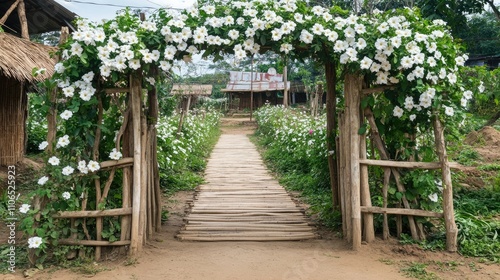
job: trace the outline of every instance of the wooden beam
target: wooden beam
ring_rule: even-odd
[[[417,209],[397,208],[372,207],[365,206],[361,206],[361,212],[366,213],[389,214],[400,215],[415,216],[428,217],[439,218],[443,218],[443,213],[441,213],[429,211]]]
[[[128,245],[132,242],[129,240],[123,241],[119,241],[111,242],[107,241],[87,240],[66,239],[62,239],[57,242],[61,245],[73,245],[94,246],[123,246]]]
[[[26,15],[26,11],[25,7],[24,0],[19,0],[19,2],[17,8],[19,19],[21,26],[21,37],[25,39],[29,40],[29,33],[27,20]]]
[[[362,159],[359,164],[373,166],[388,167],[399,168],[422,169],[439,169],[442,167],[440,162],[418,162],[400,161],[384,160],[380,160]],[[461,165],[457,163],[451,162],[449,164],[451,168],[461,169]]]
[[[100,163],[100,170],[106,170],[115,167],[121,167],[132,166],[134,163],[134,158],[132,157],[126,157],[128,158],[123,158],[119,160],[116,160],[104,161]]]
[[[4,15],[0,20],[0,25],[3,25],[6,21],[15,8],[17,7],[20,1],[21,0],[17,0],[11,5]]]
[[[92,211],[68,211],[58,212],[51,217],[56,218],[92,218],[99,217],[120,216],[131,215],[132,213],[132,208],[119,208],[115,209],[100,210]]]

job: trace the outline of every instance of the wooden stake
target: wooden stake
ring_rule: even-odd
[[[142,246],[142,241],[139,236],[139,227],[141,199],[141,170],[142,172],[141,163],[141,156],[142,152],[141,145],[141,98],[142,94],[141,83],[141,76],[140,70],[130,76],[130,90],[132,110],[133,137],[134,149],[133,155],[134,159],[133,174],[133,193],[132,197],[133,201],[132,205],[133,209],[132,216],[131,234],[130,255],[135,256]]]
[[[388,204],[388,192],[390,180],[391,172],[392,171],[388,168],[384,168],[384,180],[382,192],[383,196],[383,208],[387,208]],[[383,215],[383,239],[385,240],[389,239],[390,236],[388,220],[388,216],[386,212]]]
[[[140,243],[139,250],[142,250],[142,246],[145,244],[147,235],[146,236],[147,220],[147,197],[148,179],[147,181],[149,170],[148,171],[147,155],[146,157],[147,151],[148,136],[147,131],[147,124],[145,116],[141,115],[141,163],[141,175],[138,179],[141,181],[140,204],[139,234],[138,238]]]
[[[364,165],[360,165],[360,170],[361,182],[360,180],[361,187],[360,191],[361,199],[361,203],[363,206],[372,207],[371,197],[368,178],[368,166]],[[375,232],[374,225],[373,214],[369,213],[365,213],[363,216],[363,229],[365,241],[369,243],[375,241]],[[366,135],[360,135],[360,159],[367,159],[366,144]],[[363,117],[360,118],[363,119]]]
[[[454,215],[453,192],[450,167],[449,166],[446,149],[444,134],[444,128],[437,116],[434,122],[434,129],[436,149],[438,155],[442,166],[443,201],[443,205],[444,219],[446,231],[446,249],[450,252],[457,252],[457,238],[458,230],[456,225]]]

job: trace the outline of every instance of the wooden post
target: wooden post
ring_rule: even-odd
[[[26,15],[25,5],[24,0],[20,0],[18,4],[17,8],[19,19],[21,26],[21,37],[25,39],[29,40],[29,36],[28,25]]]
[[[372,206],[371,200],[371,196],[369,187],[368,174],[368,166],[363,164],[360,168],[361,182],[361,188],[360,192],[362,205],[370,207]],[[375,234],[373,217],[373,213],[363,213],[363,229],[365,241],[369,243],[375,241]],[[367,159],[366,142],[366,135],[364,134],[360,136],[360,159]],[[361,119],[365,118],[362,115]]]
[[[437,116],[434,122],[434,129],[436,149],[441,163],[443,190],[443,210],[446,233],[446,249],[450,252],[457,252],[457,238],[458,230],[456,225],[454,216],[453,193],[450,167],[447,156],[444,134],[444,128]]]
[[[362,76],[355,74],[347,74],[345,77],[345,84],[346,106],[349,121],[348,121],[350,141],[350,160],[351,182],[350,186],[351,192],[350,200],[352,212],[351,214],[352,222],[352,249],[355,251],[359,250],[361,246],[361,240],[362,234],[361,225],[360,190],[360,180],[361,176],[360,171],[359,157],[360,153],[360,138],[358,133],[360,126],[360,99],[362,84]]]
[[[143,244],[145,244],[147,235],[146,236],[147,212],[147,201],[148,175],[147,150],[148,137],[147,130],[147,124],[145,116],[141,113],[141,137],[140,141],[141,145],[141,175],[139,179],[141,183],[140,198],[140,208],[139,229],[139,233],[138,237],[139,241],[139,250],[143,250],[142,249]],[[136,207],[135,203],[133,207]]]
[[[336,158],[338,158],[338,150],[336,147],[335,143],[337,135],[336,131],[337,127],[336,118],[337,118],[336,103],[336,94],[335,90],[337,82],[336,71],[336,64],[333,62],[327,62],[325,65],[326,87],[326,91],[327,129],[326,133],[327,137],[328,161],[330,177],[330,186],[332,194],[332,202],[334,207],[340,207],[340,191],[337,184],[338,180],[338,168]],[[312,98],[310,102],[314,102]],[[334,151],[331,155],[330,151]]]
[[[141,199],[141,170],[142,172],[141,163],[141,156],[142,152],[141,145],[141,98],[142,94],[141,83],[141,76],[140,70],[130,75],[130,91],[132,110],[132,117],[133,133],[134,145],[133,156],[134,160],[133,171],[133,176],[132,219],[131,234],[130,255],[135,256],[140,249],[142,244],[142,241],[139,236],[139,227]]]

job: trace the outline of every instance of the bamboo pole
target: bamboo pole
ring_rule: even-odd
[[[254,54],[252,54],[251,61],[251,73],[250,90],[250,121],[252,121],[253,113],[253,97],[254,93],[253,89],[254,75]]]
[[[133,137],[134,148],[133,155],[134,159],[133,174],[133,185],[132,204],[133,210],[132,215],[131,234],[130,255],[135,256],[142,247],[142,241],[139,236],[139,226],[141,199],[141,174],[142,170],[141,165],[141,156],[142,152],[141,143],[141,98],[142,94],[141,83],[141,78],[140,71],[138,71],[130,76],[130,89],[132,111]]]
[[[25,39],[29,40],[29,35],[28,24],[26,16],[26,12],[24,0],[20,0],[17,7],[18,14],[21,27],[21,37]]]
[[[286,109],[289,105],[289,92],[287,87],[288,79],[288,73],[287,69],[288,67],[288,63],[287,56],[285,56],[284,59],[284,66],[283,73],[284,81],[283,104]]]
[[[125,167],[123,170],[122,191],[122,208],[127,208],[132,210],[130,201],[131,199],[130,194],[131,176],[131,172],[129,167]],[[121,221],[120,241],[130,240],[130,230],[131,216],[127,215],[126,216],[122,216]],[[132,211],[129,212],[132,214]]]
[[[447,156],[444,134],[444,128],[437,116],[434,122],[434,129],[436,149],[438,155],[442,166],[443,197],[443,205],[444,219],[446,231],[446,247],[449,252],[457,252],[457,238],[458,230],[456,225],[454,216],[453,193],[451,174]]]

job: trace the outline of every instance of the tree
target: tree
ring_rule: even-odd
[[[466,24],[466,28],[459,30],[457,36],[463,40],[467,48],[467,50],[471,56],[484,55],[491,55],[500,54],[500,21],[498,21],[493,13],[485,13],[472,16]]]

